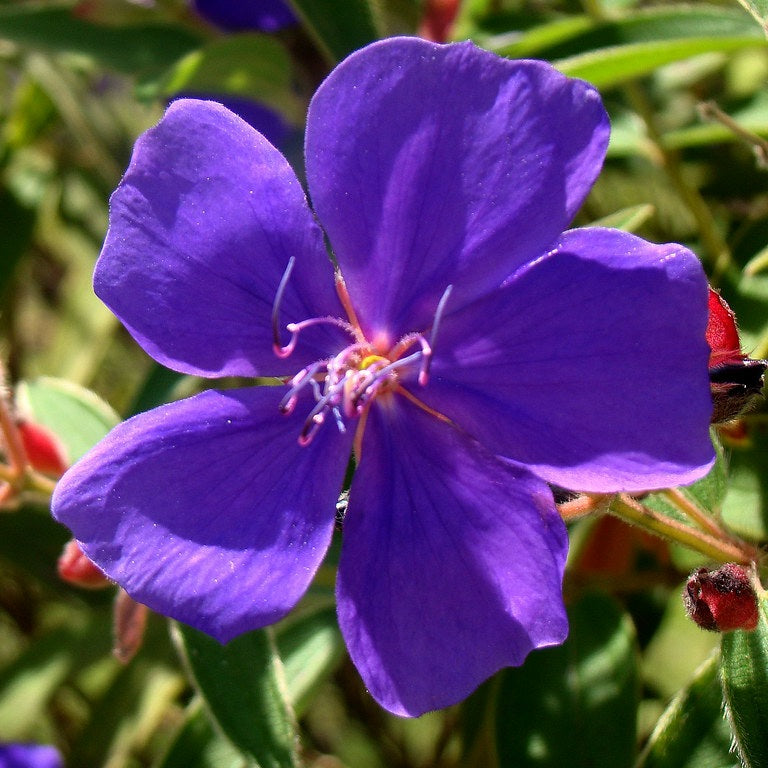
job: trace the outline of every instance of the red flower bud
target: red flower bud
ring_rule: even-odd
[[[58,573],[61,579],[77,586],[92,589],[97,589],[110,586],[112,584],[103,573],[82,551],[79,545],[75,540],[71,540],[66,545],[57,563]]]
[[[743,567],[735,564],[725,564],[718,570],[710,571],[705,568],[698,569],[691,574],[683,592],[683,598],[688,616],[700,627],[707,630],[724,632],[738,629],[753,630],[758,624],[758,603],[756,594],[748,573]]]
[[[424,15],[419,30],[419,34],[426,39],[436,42],[447,42],[449,37],[459,9],[459,0],[427,0],[424,9]]]
[[[742,354],[735,314],[718,292],[710,287],[708,304],[709,310],[708,323],[706,331],[706,339],[711,349],[710,362],[710,368],[722,362],[732,362],[746,357]]]
[[[760,396],[763,386],[763,377],[768,363],[764,360],[751,359],[742,352],[739,338],[735,315],[723,298],[710,287],[709,292],[709,315],[706,338],[711,350],[709,365],[709,374],[714,408],[711,422],[716,424],[736,418],[750,406],[756,396]]]
[[[21,420],[17,426],[29,463],[35,470],[58,477],[62,475],[68,467],[63,448],[54,434],[43,427],[29,421]]]

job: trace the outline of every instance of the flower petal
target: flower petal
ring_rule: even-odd
[[[282,155],[245,122],[216,102],[180,100],[170,106],[164,118],[137,141],[128,171],[111,199],[110,228],[94,276],[94,289],[149,354],[174,370],[201,375],[276,375],[295,371],[338,345],[339,332],[326,326],[306,330],[291,360],[278,360],[272,351],[271,311],[277,289],[290,257],[296,257],[296,265],[281,304],[281,317],[287,322],[331,314],[342,315],[321,233],[312,216],[297,178]]]
[[[225,30],[258,30],[266,32],[273,32],[296,23],[296,19],[285,0],[194,0],[194,6],[197,12],[212,23]]]
[[[464,310],[445,315],[428,386],[418,394],[432,407],[453,419],[493,451],[525,464],[546,480],[570,489],[599,492],[648,490],[693,482],[706,472],[714,457],[708,430],[712,406],[707,371],[708,349],[704,334],[707,321],[707,283],[697,257],[678,244],[654,245],[627,233],[599,228],[565,232],[554,250],[513,277],[504,289]]]
[[[211,391],[144,413],[118,426],[63,477],[53,497],[53,516],[69,527],[87,555],[136,600],[161,613],[185,622],[225,642],[245,631],[272,623],[285,614],[304,593],[331,540],[335,511],[349,455],[351,439],[327,424],[307,447],[301,448],[296,440],[311,403],[301,403],[289,417],[277,411],[284,387],[266,387],[243,390]]]
[[[337,592],[339,622],[351,655],[372,695],[392,713],[413,716],[458,702],[500,667],[520,664],[531,649],[562,642],[568,630],[560,589],[567,547],[566,533],[547,486],[520,467],[500,461],[458,431],[409,404],[400,401],[382,409],[372,409],[367,424],[361,462],[354,479],[344,529]]]
[[[327,233],[365,329],[371,335],[388,331],[394,336],[428,327],[446,285],[454,284],[453,301],[457,306],[497,285],[517,267],[545,251],[569,223],[599,172],[610,130],[598,93],[584,82],[566,78],[544,62],[506,60],[467,43],[442,46],[409,37],[376,42],[349,57],[333,71],[314,96],[309,111],[306,141],[307,178],[313,205]]]
[[[298,144],[300,131],[284,120],[281,114],[259,102],[242,97],[225,94],[194,92],[190,91],[173,94],[172,101],[183,99],[210,100],[218,102],[247,122],[276,148],[284,149],[289,142]]]

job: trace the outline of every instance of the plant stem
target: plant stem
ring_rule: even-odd
[[[750,563],[758,559],[759,551],[747,543],[725,540],[695,529],[648,508],[636,500],[624,494],[619,494],[613,498],[608,508],[609,513],[659,536],[697,551],[718,562]]]
[[[678,489],[666,489],[658,493],[678,510],[691,519],[696,525],[718,538],[731,538],[727,532],[709,515],[704,511],[682,492]]]
[[[604,513],[612,496],[603,494],[588,494],[584,493],[575,498],[557,505],[557,509],[564,521],[575,520],[599,511]]]
[[[16,423],[11,413],[5,398],[0,392],[0,429],[6,452],[8,475],[7,482],[16,483],[23,475],[28,463],[26,452]]]

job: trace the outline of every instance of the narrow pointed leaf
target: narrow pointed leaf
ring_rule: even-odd
[[[762,768],[768,764],[768,677],[768,602],[764,595],[760,602],[760,616],[757,628],[752,632],[741,630],[723,634],[722,642],[721,678],[726,709],[734,735],[734,742],[744,768]]]
[[[192,49],[201,41],[199,37],[179,27],[145,24],[122,27],[92,23],[76,17],[70,9],[34,3],[13,3],[0,6],[0,37],[22,45],[54,53],[71,52],[85,55],[112,69],[129,74],[147,74],[161,71]]]
[[[47,377],[42,377],[33,381],[23,381],[17,387],[16,394],[21,413],[51,431],[63,443],[69,462],[73,463],[108,433],[119,421],[117,414],[94,393],[68,381]]]
[[[344,0],[343,4],[336,0],[292,0],[292,5],[306,26],[313,35],[330,62],[337,62],[356,50],[379,38],[371,5],[367,0]]]
[[[737,768],[737,762],[730,749],[731,734],[722,712],[722,693],[718,678],[718,657],[715,653],[700,667],[688,686],[675,697],[660,719],[636,768]]]
[[[295,721],[285,684],[282,666],[276,651],[270,628],[246,634],[223,646],[205,634],[179,623],[175,628],[175,635],[197,687],[206,704],[210,714],[218,726],[245,758],[255,761],[260,768],[298,768],[297,741]]]
[[[276,631],[276,642],[284,667],[286,685],[291,702],[299,717],[305,711],[318,687],[327,679],[344,655],[345,647],[337,622],[335,608],[330,606],[305,615],[290,618]]]
[[[640,204],[638,205],[630,206],[617,211],[591,223],[590,226],[599,227],[614,228],[629,232],[635,232],[644,224],[648,221],[653,218],[655,211],[654,206],[647,204]]]
[[[240,97],[255,101],[279,112],[287,119],[293,122],[303,122],[303,109],[294,89],[294,76],[290,57],[285,47],[272,37],[261,34],[236,34],[217,39],[182,58],[172,70],[162,89],[164,96],[172,96],[179,92]]]
[[[740,4],[747,10],[760,25],[764,33],[768,36],[768,2],[765,0],[739,0]]]
[[[750,47],[765,46],[765,36],[744,13],[736,9],[697,5],[660,7],[636,11],[622,19],[597,22],[588,27],[569,19],[567,25],[557,20],[551,34],[545,34],[539,27],[511,42],[503,37],[491,42],[495,51],[506,56],[534,56],[551,60],[564,74],[585,79],[600,88],[611,87],[651,72],[660,66],[701,54],[715,51],[728,52]]]
[[[210,719],[207,715],[200,700],[196,699],[190,705],[185,714],[185,718],[166,753],[154,764],[152,768],[254,768],[254,763],[248,761],[225,739],[216,733]]]

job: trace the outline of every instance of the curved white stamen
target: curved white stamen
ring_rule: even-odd
[[[429,354],[425,354],[424,360],[419,374],[418,381],[421,386],[425,386],[428,382],[429,370],[438,334],[439,327],[445,307],[452,291],[453,286],[449,285],[444,292],[438,304],[435,314],[430,335],[430,349]]]
[[[286,358],[294,351],[300,331],[308,327],[319,324],[330,324],[335,325],[351,335],[357,340],[358,330],[348,322],[337,317],[329,316],[312,318],[296,323],[290,323],[285,327],[291,334],[291,339],[287,345],[281,345],[279,322],[279,310],[287,285],[295,264],[295,257],[290,257],[277,289],[273,303],[271,318],[273,337],[273,351],[279,358]]]
[[[288,392],[280,402],[278,408],[282,413],[287,414],[292,412],[298,399],[297,395],[307,384],[311,384],[316,394],[316,399],[319,399],[319,386],[314,377],[320,370],[325,365],[324,361],[319,361],[303,369],[290,380],[289,384],[290,388]]]
[[[280,340],[279,317],[279,308],[289,279],[295,263],[295,257],[291,256],[289,259],[285,270],[281,278],[273,303],[271,318],[273,335],[273,349],[278,357],[287,357],[292,350],[284,352],[285,348],[281,344]],[[295,341],[293,338],[292,341],[295,347]]]

